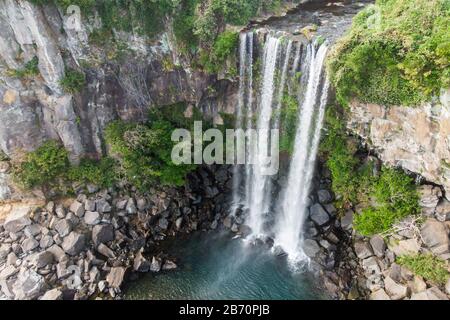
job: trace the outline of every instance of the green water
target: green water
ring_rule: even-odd
[[[284,258],[275,256],[265,248],[247,245],[241,239],[232,239],[230,234],[206,233],[198,233],[185,238],[181,238],[172,242],[168,249],[169,254],[178,258],[177,263],[180,267],[174,271],[160,273],[155,275],[147,274],[136,281],[129,283],[125,290],[125,299],[187,299],[191,300],[202,299],[296,299],[304,300],[321,299],[325,298],[318,288],[316,288],[314,279],[307,273],[293,272]]]

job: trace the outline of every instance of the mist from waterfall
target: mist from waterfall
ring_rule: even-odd
[[[299,42],[272,34],[266,35],[263,47],[260,51],[261,58],[260,83],[254,83],[254,64],[255,38],[256,33],[248,32],[240,34],[240,77],[236,123],[237,128],[247,128],[256,127],[259,133],[255,143],[248,145],[246,151],[247,164],[242,169],[236,164],[234,171],[233,215],[241,207],[246,214],[246,223],[253,231],[250,239],[272,237],[275,245],[287,253],[290,259],[296,261],[307,259],[301,248],[302,244],[302,231],[304,222],[308,213],[308,201],[320,138],[320,134],[326,106],[329,83],[323,71],[324,60],[327,52],[327,45],[312,43],[304,45]],[[272,177],[265,174],[264,168],[267,164],[270,143],[269,130],[273,128],[281,129],[281,113],[283,106],[283,96],[288,93],[292,96],[297,96],[299,111],[293,152],[288,171],[287,182],[277,196],[272,194]],[[276,223],[268,224],[270,214]],[[248,164],[250,158],[254,164]]]

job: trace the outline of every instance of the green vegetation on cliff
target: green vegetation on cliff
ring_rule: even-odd
[[[450,277],[450,275],[447,269],[445,261],[442,260],[430,254],[418,254],[416,255],[406,255],[397,257],[396,262],[400,265],[404,266],[409,269],[415,274],[424,278],[432,282],[437,285],[445,285],[447,281]]]
[[[13,171],[14,177],[21,185],[27,189],[37,187],[59,187],[61,183],[68,182],[91,183],[103,187],[111,187],[117,179],[115,168],[115,162],[113,159],[106,157],[98,161],[90,159],[81,159],[79,166],[74,166],[69,163],[68,154],[67,150],[55,141],[51,140],[44,143],[34,151],[27,153],[24,160],[14,166]]]
[[[409,215],[417,214],[419,210],[418,202],[419,198],[413,179],[398,169],[383,167],[380,172],[371,160],[359,153],[357,142],[346,133],[342,114],[334,107],[328,107],[326,122],[326,131],[321,146],[321,152],[328,159],[326,163],[331,172],[332,180],[332,188],[337,197],[337,208],[343,210],[357,206],[362,209],[354,218],[354,228],[363,235],[367,236],[388,231],[393,224]]]
[[[356,98],[363,102],[387,105],[416,105],[429,99],[439,94],[441,88],[447,88],[450,84],[450,0],[377,0],[375,4],[368,7],[355,16],[350,32],[336,44],[329,60],[329,70],[331,74],[332,81],[336,87],[337,99],[344,105],[348,104],[352,98]]]
[[[159,109],[153,109],[149,118],[151,120],[144,124],[132,124],[119,121],[112,122],[105,130],[105,135],[107,143],[111,146],[112,153],[116,155],[120,164],[120,170],[127,181],[142,191],[155,184],[172,185],[177,186],[184,185],[186,174],[195,169],[195,165],[177,165],[172,162],[171,157],[172,149],[175,143],[171,139],[171,134],[175,128],[189,128],[187,121],[184,117],[180,107],[185,108],[185,105],[177,104],[172,106],[166,106]]]
[[[68,154],[66,150],[54,141],[49,141],[44,143],[37,149],[33,152],[28,153],[23,161],[15,167],[14,172],[16,178],[24,187],[29,188],[40,186],[53,181],[65,173],[69,167]]]

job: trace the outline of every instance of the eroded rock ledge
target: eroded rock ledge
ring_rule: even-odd
[[[401,167],[422,176],[429,181],[443,186],[446,192],[445,196],[450,199],[450,91],[448,90],[442,93],[440,100],[417,107],[411,107],[397,106],[388,108],[383,106],[372,104],[364,104],[354,101],[350,106],[348,122],[348,127],[351,131],[360,136],[365,140],[369,147],[374,149],[382,161],[388,164]]]

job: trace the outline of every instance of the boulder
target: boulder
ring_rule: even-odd
[[[303,245],[303,250],[306,255],[311,258],[315,257],[320,251],[320,247],[316,241],[311,239],[305,239]]]
[[[32,223],[30,217],[29,219],[29,214],[32,208],[28,207],[15,207],[6,218],[3,227],[7,232],[14,233],[21,231],[24,228]]]
[[[328,190],[322,189],[324,190],[319,190],[317,193],[318,201],[322,204],[326,204],[332,201],[332,196]]]
[[[63,249],[59,246],[55,244],[53,245],[47,249],[47,251],[52,253],[54,257],[55,260],[59,262],[63,260],[67,257],[66,254]]]
[[[416,276],[414,276],[413,280],[408,283],[408,287],[409,287],[412,293],[418,293],[422,292],[426,290],[427,286],[425,282],[422,277]]]
[[[50,290],[45,293],[40,299],[41,300],[62,300],[63,298],[63,292],[56,288],[51,290]]]
[[[66,212],[63,206],[62,205],[58,205],[55,210],[56,216],[61,219],[64,219],[66,215]]]
[[[85,211],[96,211],[96,205],[95,201],[90,199],[86,199],[84,202],[84,207]]]
[[[58,232],[61,237],[64,237],[68,235],[72,230],[72,224],[69,220],[65,219],[62,219],[55,224],[54,229]]]
[[[175,225],[177,230],[180,230],[182,225],[183,219],[183,217],[180,217],[176,220]]]
[[[69,235],[64,238],[62,245],[62,249],[68,254],[72,256],[76,255],[82,251],[85,247],[85,236],[82,234],[72,231]]]
[[[357,241],[356,243],[355,241],[354,248],[355,252],[358,258],[362,260],[374,255],[371,247],[367,242],[361,241]]]
[[[40,275],[34,271],[30,269],[23,269],[19,274],[17,279],[13,286],[13,290],[16,299],[21,300],[29,300],[36,299],[41,293],[45,287],[45,282],[44,277]]]
[[[163,229],[161,230],[166,230],[168,227],[169,223],[167,219],[165,218],[161,218],[160,220],[159,218],[158,224],[159,228]]]
[[[126,269],[127,268],[121,267],[112,267],[110,271],[106,278],[106,280],[111,288],[119,289],[122,284],[124,280]]]
[[[150,268],[150,271],[155,272],[159,272],[161,269],[161,260],[159,258],[153,257],[152,260]]]
[[[412,294],[410,300],[430,300],[426,291],[421,292]]]
[[[54,258],[53,254],[49,251],[43,251],[41,252],[35,253],[30,259],[30,263],[37,268],[42,268],[52,263],[54,259]]]
[[[41,239],[39,243],[40,248],[45,249],[49,248],[54,242],[52,237],[49,235],[44,235]]]
[[[347,210],[345,214],[341,219],[341,228],[348,231],[351,230],[353,222],[353,211],[351,210]]]
[[[449,300],[449,299],[446,294],[442,292],[439,288],[435,287],[431,287],[426,291],[428,296],[429,300]]]
[[[428,219],[421,229],[421,235],[424,242],[432,252],[438,255],[448,253],[450,248],[449,238],[446,225],[443,223],[433,219]]]
[[[92,239],[95,245],[97,245],[101,243],[105,243],[114,240],[114,229],[112,225],[110,224],[101,224],[93,227],[92,234]]]
[[[21,246],[24,253],[25,252],[29,252],[33,250],[39,246],[39,242],[33,238],[28,238],[23,241]]]
[[[376,236],[371,237],[369,242],[372,248],[375,255],[380,258],[384,257],[386,246],[384,239],[380,236],[378,235],[374,235]]]
[[[402,240],[397,242],[395,241],[391,241],[390,246],[390,250],[394,252],[397,256],[408,255],[413,255],[418,253],[420,249],[420,245],[418,243],[416,239],[412,238],[413,239]]]
[[[163,265],[162,268],[162,270],[173,270],[177,268],[177,266],[174,262],[170,260],[166,260]]]
[[[389,296],[385,291],[384,289],[380,289],[371,293],[369,299],[372,300],[391,300]]]
[[[133,198],[129,198],[127,202],[126,207],[125,209],[127,213],[131,215],[132,214],[136,214],[137,212],[137,210],[134,199]]]
[[[150,262],[146,259],[143,256],[141,251],[139,251],[136,255],[134,259],[133,267],[134,271],[141,272],[147,272],[150,270],[150,266],[151,266]]]
[[[75,214],[76,216],[82,218],[85,212],[85,210],[84,205],[80,202],[78,201],[74,201],[70,206],[69,210]]]
[[[117,258],[116,257],[114,253],[109,247],[102,243],[100,243],[97,247],[97,251],[104,256],[111,259]]]
[[[435,211],[435,215],[436,219],[442,222],[450,220],[450,201],[443,199],[437,206]]]
[[[99,223],[100,223],[101,219],[100,215],[98,212],[86,211],[84,217],[84,222],[88,225],[95,225]]]
[[[11,250],[11,245],[9,244],[1,244],[0,247],[0,263],[7,259],[6,258]]]
[[[324,225],[329,222],[330,218],[326,210],[325,210],[321,204],[314,204],[310,209],[310,219],[320,226]]]
[[[40,225],[36,224],[32,224],[27,226],[26,226],[23,231],[26,236],[29,237],[34,237],[40,234],[41,232],[42,227]]]
[[[18,269],[13,265],[9,265],[0,272],[0,280],[6,280],[10,277],[17,273],[18,271]]]
[[[390,296],[392,300],[398,300],[402,299],[406,297],[408,292],[408,288],[407,287],[397,283],[391,278],[389,276],[384,279],[385,289],[386,291]]]
[[[430,185],[423,185],[418,188],[419,196],[419,204],[422,208],[422,212],[426,215],[432,215],[435,211],[435,209],[439,201],[440,197],[442,197],[442,193],[441,188]]]
[[[107,213],[111,212],[111,205],[105,200],[107,199],[100,199],[96,201],[96,210],[101,213]]]

